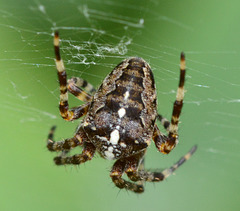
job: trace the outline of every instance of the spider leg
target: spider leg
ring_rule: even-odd
[[[144,190],[144,188],[142,184],[137,184],[130,182],[127,181],[122,178],[122,176],[127,166],[127,160],[123,158],[116,161],[113,166],[111,171],[110,176],[112,179],[112,180],[117,187],[121,189],[125,188],[125,189],[138,193],[142,193]]]
[[[165,118],[160,114],[159,115],[158,113],[157,118],[161,123],[166,130],[168,131],[170,125],[170,121]]]
[[[168,143],[171,143],[171,139],[167,136],[161,133],[157,125],[155,125],[154,128],[153,136],[152,138],[155,144],[155,145],[160,152],[164,154],[168,154],[172,149],[173,148],[169,149],[165,147],[168,146]],[[175,141],[175,142],[179,140],[177,139],[173,141]]]
[[[69,112],[71,115],[71,119],[69,121],[71,120],[78,119],[83,116],[87,114],[90,104],[90,102],[89,102],[87,103],[86,103],[78,107],[73,108],[69,110]]]
[[[60,86],[60,100],[59,107],[60,113],[63,118],[68,121],[81,117],[82,116],[77,114],[80,112],[81,113],[83,109],[86,114],[89,104],[85,106],[69,109],[68,98],[67,77],[63,61],[62,60],[60,54],[59,41],[59,37],[58,32],[55,32],[54,39],[54,45],[56,60],[55,60],[58,73],[58,77]],[[71,89],[73,94],[78,97],[82,100],[84,101],[88,101],[91,99],[91,95],[88,94],[79,88],[74,86],[70,86],[72,85],[70,83],[69,89]]]
[[[173,165],[171,167],[159,172],[144,171],[144,167],[143,158],[145,154],[145,150],[135,155],[130,157],[117,160],[114,165],[111,172],[110,176],[112,177],[112,181],[116,184],[115,185],[121,189],[125,188],[125,189],[138,193],[142,193],[144,190],[143,183],[144,181],[151,182],[157,182],[162,181],[168,177],[186,161],[191,157],[196,150],[198,146],[193,146],[189,152],[182,157]],[[130,180],[131,180],[139,183],[135,183],[129,182],[123,179],[122,176],[125,171],[126,173]]]
[[[145,167],[144,169],[144,156],[146,155],[143,155],[142,159],[140,159],[138,170],[139,171],[144,171]],[[139,181],[134,180],[136,181],[138,185],[142,185],[143,187],[144,183],[144,180],[137,180]],[[126,172],[128,177],[129,177],[130,180],[135,181],[133,180],[134,176],[135,175],[132,176],[127,173],[129,172]]]
[[[141,182],[142,185],[144,181],[152,182],[161,181],[165,178],[165,175],[161,172],[155,172],[145,171],[144,167],[143,158],[145,152],[128,158],[127,159],[127,167],[125,171],[130,180],[134,181],[135,182]]]
[[[83,150],[81,154],[77,154],[72,156],[65,156],[64,154],[56,157],[54,159],[55,164],[58,165],[72,164],[77,165],[84,163],[92,159],[95,153],[96,149],[94,145],[92,143],[84,142]]]
[[[181,112],[183,104],[184,92],[185,72],[186,72],[185,63],[185,57],[184,53],[181,53],[180,68],[180,76],[179,85],[177,91],[176,99],[174,103],[172,115],[171,122],[168,121],[160,115],[158,117],[161,121],[161,122],[167,130],[168,131],[168,135],[167,137],[160,134],[159,130],[155,125],[155,129],[153,137],[154,140],[156,145],[160,152],[167,154],[175,147],[178,142],[178,127],[179,119]]]
[[[84,132],[81,127],[75,134],[74,137],[60,141],[55,142],[53,138],[54,138],[54,134],[56,127],[57,126],[53,126],[50,131],[48,137],[47,143],[47,147],[49,151],[57,151],[55,152],[62,151],[64,155],[65,154],[75,147],[83,145],[83,142],[86,141],[87,138]]]
[[[93,85],[88,82],[85,80],[81,78],[77,77],[72,77],[72,78],[68,80],[68,84],[72,84],[78,87],[84,88],[87,93],[93,94],[97,91],[96,90]]]
[[[137,169],[138,164],[138,160],[134,160],[130,161],[128,168],[126,171],[127,174],[130,179],[134,181],[138,181],[141,180],[151,182],[155,182],[162,181],[168,177],[177,169],[186,161],[191,157],[196,150],[197,148],[197,146],[196,145],[192,147],[189,152],[182,157],[173,165],[171,167],[164,170],[160,172],[154,172],[146,171],[143,169]]]
[[[80,100],[84,102],[87,102],[91,101],[92,97],[91,95],[90,95],[86,92],[77,86],[75,84],[72,80],[68,80],[68,83],[67,88],[70,93],[71,93]]]
[[[139,176],[141,175],[137,175],[137,171],[143,171],[144,169],[143,157],[144,157],[146,150],[143,151],[137,154],[130,157],[126,158],[126,163],[127,163],[125,171],[130,180],[134,181],[134,182],[138,181],[142,181],[144,179],[140,177]]]

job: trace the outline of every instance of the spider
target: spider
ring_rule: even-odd
[[[156,182],[164,180],[169,176],[181,165],[190,158],[197,148],[195,145],[190,151],[171,167],[159,172],[146,171],[144,168],[144,156],[148,147],[153,139],[157,149],[164,154],[169,154],[178,142],[178,127],[179,119],[183,104],[184,92],[185,68],[185,58],[184,53],[181,53],[180,66],[180,79],[175,102],[174,103],[171,122],[157,113],[157,98],[154,77],[149,65],[141,58],[135,57],[129,58],[123,61],[113,69],[96,91],[93,86],[83,79],[74,77],[67,81],[67,76],[63,62],[60,56],[59,37],[58,31],[54,33],[54,45],[56,60],[55,59],[60,87],[60,101],[59,108],[61,116],[67,121],[71,121],[79,118],[85,116],[76,130],[75,135],[71,138],[56,142],[52,139],[56,127],[52,127],[48,136],[47,147],[50,151],[61,152],[59,156],[55,157],[54,161],[56,165],[65,165],[69,164],[78,165],[86,162],[92,159],[96,151],[104,158],[110,160],[116,160],[109,175],[114,183],[120,189],[126,189],[137,193],[141,193],[145,190],[143,184],[145,181],[152,182]],[[84,105],[70,109],[68,103],[68,91],[85,103]],[[82,153],[70,156],[68,153],[77,146],[83,147]],[[167,136],[161,133],[156,123],[158,119],[169,134]],[[121,178],[125,172],[131,181]]]

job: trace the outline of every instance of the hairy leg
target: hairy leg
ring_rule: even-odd
[[[184,95],[185,71],[186,73],[185,61],[185,57],[184,53],[181,53],[180,64],[180,74],[179,85],[177,91],[176,99],[174,103],[172,115],[171,122],[164,118],[160,115],[158,115],[158,119],[160,120],[164,127],[168,132],[168,136],[165,136],[160,133],[159,129],[155,125],[155,130],[153,136],[154,141],[156,145],[160,152],[167,154],[177,145],[178,141],[178,127],[180,115],[182,110]]]
[[[72,156],[65,156],[65,154],[58,156],[54,158],[54,161],[56,165],[63,165],[68,164],[79,165],[88,161],[92,159],[95,153],[96,149],[94,145],[90,143],[86,142],[85,141],[83,148],[83,150],[81,154],[77,154]]]
[[[58,73],[58,76],[60,88],[60,98],[59,107],[60,113],[63,118],[64,119],[68,121],[81,117],[78,113],[82,111],[82,109],[86,112],[82,112],[85,114],[87,111],[88,106],[83,106],[75,108],[69,109],[68,99],[67,74],[65,70],[64,64],[62,58],[61,60],[59,42],[59,36],[58,32],[55,32],[54,39],[54,45],[56,60],[55,60]],[[88,101],[91,99],[91,95],[88,94],[79,88],[74,86],[70,84],[69,89],[72,89],[73,94],[76,96],[80,96],[80,98],[84,101]]]
[[[62,151],[67,152],[74,148],[78,146],[82,146],[83,144],[87,139],[87,138],[84,132],[81,127],[75,134],[74,137],[67,139],[66,139],[62,141],[54,141],[54,134],[56,127],[57,126],[53,126],[50,131],[48,137],[47,143],[47,147],[49,151],[53,151],[57,152]]]

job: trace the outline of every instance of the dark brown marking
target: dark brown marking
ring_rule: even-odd
[[[133,86],[135,84],[142,86],[143,80],[143,78],[141,77],[136,76],[132,74],[127,73],[129,72],[124,72],[120,78],[119,78],[117,82],[116,80],[116,84],[118,81],[127,81],[129,84],[130,82],[129,86]]]
[[[180,76],[179,87],[183,87],[184,85],[185,77],[185,73],[186,71],[184,66],[184,69],[181,69],[180,67]],[[182,51],[180,58],[181,63],[185,63],[185,56],[183,52]]]
[[[58,61],[62,60],[61,59],[59,51],[59,46],[54,46],[54,49],[57,62]]]
[[[133,107],[131,106],[125,109],[126,111],[126,116],[130,118],[128,119],[137,120],[135,119],[140,119],[139,117],[141,113],[142,110],[138,107]]]
[[[180,75],[179,87],[183,87],[184,86],[185,76],[185,70],[181,70]]]
[[[58,72],[58,75],[60,86],[66,86],[67,84],[67,79],[66,81],[67,77],[66,71],[62,71],[64,72]]]
[[[173,111],[172,116],[175,117],[179,118],[179,116],[180,116],[183,104],[183,101],[177,101],[177,99],[174,103]],[[174,118],[172,118],[171,121],[171,123],[174,123]]]
[[[83,80],[83,84],[82,87],[85,88],[88,84],[89,83],[85,80]]]
[[[180,59],[181,61],[185,61],[185,56],[184,52],[181,52]]]
[[[145,67],[145,63],[142,58],[136,57],[134,57],[129,60],[129,64],[133,66],[136,65],[140,67]]]

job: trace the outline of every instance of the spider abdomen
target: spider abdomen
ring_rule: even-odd
[[[118,65],[105,79],[94,96],[87,115],[84,120],[83,127],[90,141],[93,143],[100,154],[107,159],[116,159],[129,156],[139,152],[145,148],[150,144],[156,118],[157,114],[156,95],[155,84],[152,72],[149,65],[144,60],[140,58],[133,57],[125,60]]]

